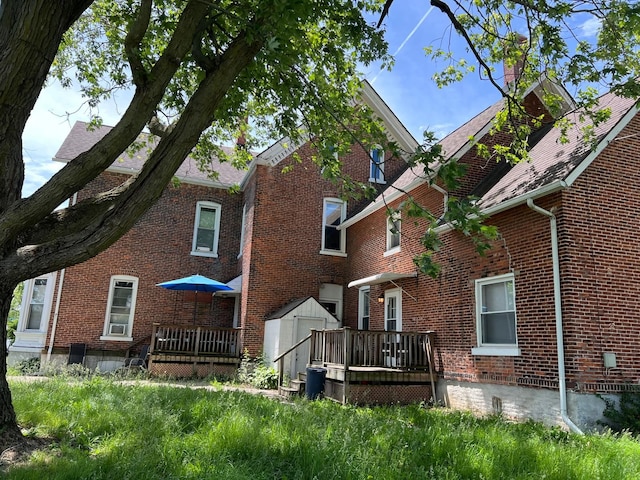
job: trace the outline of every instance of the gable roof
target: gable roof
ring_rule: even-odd
[[[360,99],[373,110],[375,114],[382,122],[388,135],[397,142],[401,149],[407,152],[414,152],[418,146],[418,143],[389,107],[373,88],[369,82],[365,80],[362,84],[362,88],[360,92]],[[303,135],[299,142],[294,142],[290,137],[284,137],[275,142],[256,157],[256,164],[274,166],[294,152],[310,139],[308,135]]]
[[[496,114],[501,110],[504,104],[504,100],[499,100],[455,130],[438,142],[442,147],[445,158],[460,157],[466,153],[474,144],[473,138],[479,138],[488,133]],[[424,173],[422,167],[409,167],[388,187],[374,200],[359,212],[341,224],[341,229],[346,228],[385,206],[387,204],[402,196],[406,193],[427,182],[427,178]]]
[[[280,318],[284,317],[295,310],[304,307],[308,302],[313,303],[315,307],[319,308],[325,311],[328,316],[333,319],[337,322],[337,318],[334,316],[312,296],[309,296],[297,299],[287,304],[271,314],[267,316],[266,320],[280,319]]]
[[[556,189],[569,187],[584,170],[635,115],[638,110],[633,99],[624,98],[608,93],[599,98],[598,109],[609,108],[612,112],[610,118],[596,127],[594,131],[597,147],[592,150],[588,144],[584,142],[580,128],[587,123],[581,119],[582,110],[575,110],[567,115],[568,119],[575,124],[569,131],[568,142],[564,144],[560,142],[561,132],[558,128],[551,128],[530,151],[530,161],[517,164],[507,173],[481,198],[480,205],[487,213],[492,214],[526,201],[527,197],[534,195],[542,196]]]
[[[247,170],[239,170],[232,166],[230,162],[221,162],[213,157],[211,161],[211,168],[219,173],[217,180],[213,180],[204,172],[199,169],[196,161],[188,156],[175,173],[175,175],[181,182],[223,188],[227,188],[240,182],[244,176]],[[54,161],[69,162],[80,154],[88,150],[110,132],[113,127],[103,125],[94,129],[87,130],[88,123],[77,121],[54,157]],[[133,174],[139,171],[147,157],[144,147],[132,157],[126,151],[106,170],[115,173]],[[234,149],[227,147],[220,147],[228,154],[232,153]]]

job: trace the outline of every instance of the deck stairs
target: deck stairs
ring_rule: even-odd
[[[289,386],[280,386],[279,393],[282,397],[287,398],[291,398],[299,396],[304,396],[305,392],[306,380],[306,373],[301,373],[299,372],[296,378],[290,380]]]

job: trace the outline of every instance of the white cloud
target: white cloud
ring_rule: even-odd
[[[582,23],[579,27],[581,32],[583,36],[588,37],[595,37],[599,32],[601,28],[601,20],[593,17]]]

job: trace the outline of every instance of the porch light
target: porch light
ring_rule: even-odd
[[[384,303],[385,299],[384,293],[381,293],[378,297],[377,299],[378,303]]]

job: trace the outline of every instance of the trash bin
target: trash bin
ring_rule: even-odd
[[[327,370],[323,368],[313,367],[308,367],[306,370],[306,381],[305,394],[308,399],[313,400],[317,398],[324,390],[325,381],[326,375]]]

